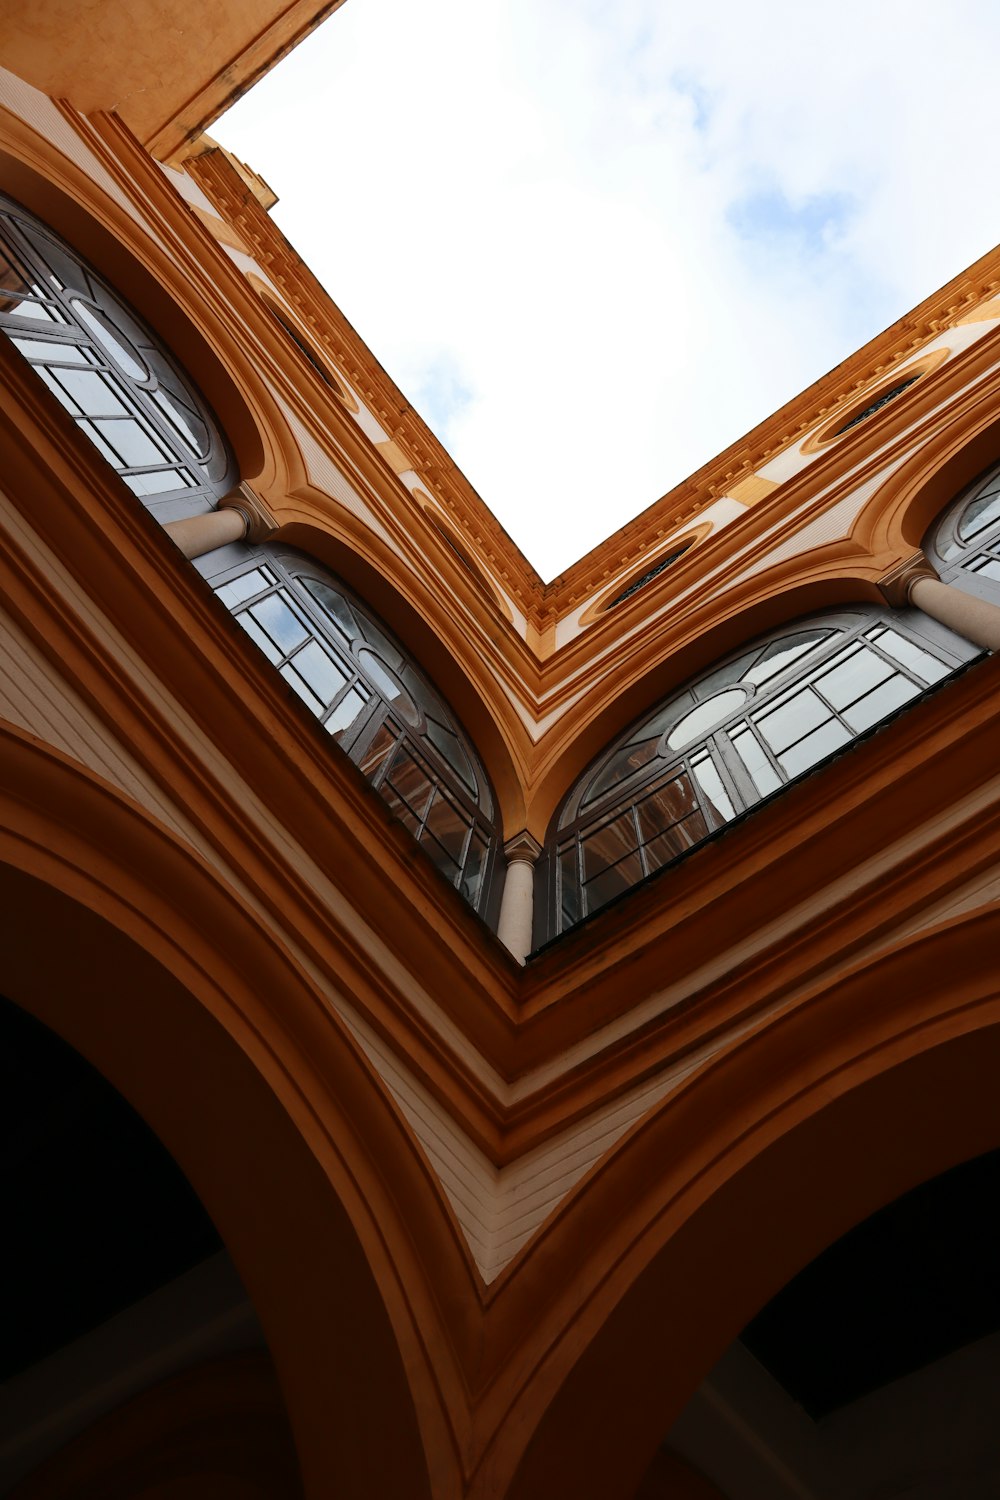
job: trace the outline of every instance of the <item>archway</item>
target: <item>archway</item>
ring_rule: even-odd
[[[715,1362],[757,1311],[804,1265],[853,1225],[927,1178],[1000,1145],[994,1083],[1000,1059],[1000,1011],[993,958],[1000,914],[989,908],[888,953],[761,1030],[684,1085],[636,1131],[595,1176],[545,1248],[553,1256],[570,1244],[588,1244],[589,1265],[576,1293],[577,1309],[538,1366],[533,1400],[549,1402],[505,1489],[510,1500],[536,1500],[557,1490],[602,1500],[631,1500],[662,1438]],[[483,1470],[483,1494],[502,1466],[514,1433],[508,1425]]]
[[[316,1156],[307,1123],[293,1119],[244,1044],[240,1044],[157,959],[96,911],[9,863],[0,866],[0,900],[6,921],[2,985],[14,1002],[49,1027],[90,1061],[129,1101],[165,1145],[209,1210],[256,1310],[276,1367],[299,1456],[306,1495],[382,1493],[415,1496],[428,1495],[427,1464],[401,1351],[369,1258],[342,1199]],[[384,1443],[385,1423],[392,1425],[394,1442]]]

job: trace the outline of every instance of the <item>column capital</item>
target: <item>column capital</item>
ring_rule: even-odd
[[[924,578],[938,580],[938,575],[921,550],[890,569],[876,584],[887,604],[895,609],[908,607],[911,588],[919,579]]]
[[[261,543],[277,530],[277,524],[270,512],[250,485],[242,481],[238,486],[226,494],[218,503],[218,509],[236,509],[246,517],[247,525],[246,540],[255,543]]]
[[[504,843],[503,850],[508,863],[521,862],[534,866],[542,852],[542,846],[527,830],[523,830]]]

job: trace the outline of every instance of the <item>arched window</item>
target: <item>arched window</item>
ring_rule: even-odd
[[[288,548],[271,545],[252,549],[247,559],[210,580],[220,599],[339,746],[350,757],[447,878],[479,912],[486,911],[490,872],[497,843],[494,799],[479,759],[453,715],[398,641],[340,583],[309,558]]]
[[[0,329],[36,372],[85,435],[144,505],[165,521],[207,511],[232,483],[231,458],[209,409],[154,334],[96,272],[62,240],[11,200],[0,196]]]
[[[756,803],[774,793],[913,700],[978,654],[977,649],[913,609],[899,612],[873,607],[804,619],[745,648],[672,697],[620,739],[586,773],[566,801],[549,845],[551,931],[562,932],[694,847]]]
[[[994,601],[1000,600],[1000,464],[996,464],[967,487],[937,523],[925,548],[927,555],[944,581],[960,579],[961,585],[971,592]]]

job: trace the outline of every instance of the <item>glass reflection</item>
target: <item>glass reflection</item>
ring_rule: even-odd
[[[551,866],[555,885],[553,911],[557,930],[565,930],[622,891],[676,859],[758,802],[810,770],[904,707],[975,654],[975,649],[955,636],[947,647],[910,631],[912,615],[895,616],[886,610],[869,610],[837,623],[824,621],[768,640],[712,669],[697,683],[660,707],[607,753],[567,802],[556,837]],[[692,708],[691,698],[708,693]]]

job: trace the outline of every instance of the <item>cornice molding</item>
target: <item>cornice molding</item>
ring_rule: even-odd
[[[189,160],[185,166],[229,222],[246,238],[258,262],[281,290],[310,331],[355,388],[394,441],[410,456],[414,469],[443,504],[466,544],[482,554],[483,564],[515,598],[526,613],[533,614],[545,585],[412,407],[345,318],[326,291],[288,243],[220,151],[210,151]]]
[[[1000,289],[1000,250],[997,246],[818,381],[792,399],[746,435],[679,484],[547,586],[546,597],[561,613],[598,588],[617,571],[634,566],[660,541],[742,481],[753,476],[761,466],[800,439],[847,400],[878,379],[890,377],[894,369],[919,351],[927,341],[954,324],[968,311]]]

